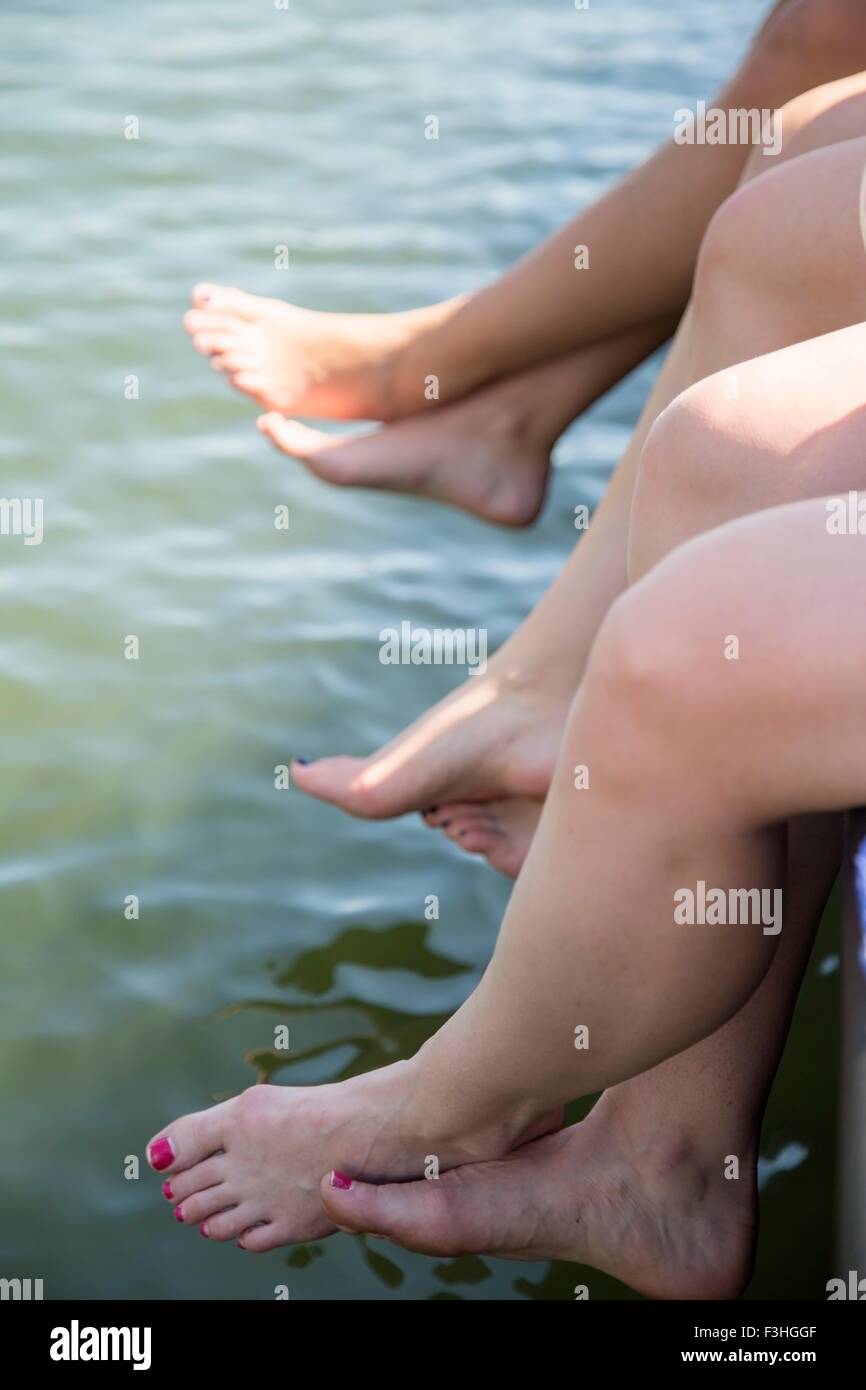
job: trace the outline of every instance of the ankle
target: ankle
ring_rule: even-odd
[[[452,1069],[443,1070],[435,1038],[420,1048],[416,1056],[406,1063],[400,1079],[402,1097],[398,1121],[401,1146],[406,1146],[425,1160],[434,1155],[442,1169],[468,1163],[486,1161],[504,1156],[519,1144],[556,1128],[561,1121],[558,1116],[541,1114],[534,1100],[499,1097],[483,1087],[483,1097],[473,1099],[474,1089],[469,1082],[465,1087],[455,1083]]]
[[[694,1197],[700,1198],[732,1177],[743,1178],[755,1172],[757,1160],[757,1134],[748,1126],[726,1122],[722,1133],[716,1123],[699,1126],[664,1112],[657,1114],[646,1104],[646,1096],[640,1101],[625,1094],[632,1082],[603,1093],[588,1119],[596,1128],[602,1142],[623,1156],[629,1164],[639,1170],[649,1182],[689,1189]]]
[[[481,384],[479,374],[467,357],[466,346],[454,325],[455,318],[470,298],[469,294],[459,296],[419,309],[400,314],[402,340],[397,351],[389,355],[387,366],[393,377],[394,398],[400,402],[400,416],[420,413],[458,400]]]

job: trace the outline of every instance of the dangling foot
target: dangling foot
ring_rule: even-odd
[[[524,1141],[561,1125],[561,1112],[520,1121],[507,1118],[476,1132],[456,1133],[431,1114],[421,1114],[414,1103],[419,1062],[414,1058],[335,1084],[312,1087],[255,1086],[227,1102],[177,1120],[150,1141],[147,1152],[150,1166],[164,1177],[163,1194],[173,1205],[176,1221],[199,1227],[201,1234],[218,1241],[242,1238],[246,1250],[263,1251],[284,1244],[320,1238],[333,1232],[334,1226],[322,1208],[319,1193],[321,1175],[331,1170],[385,1180],[421,1175],[428,1154],[435,1154],[443,1170],[458,1163],[498,1156]]]
[[[496,524],[518,527],[528,525],[537,515],[544,497],[553,441],[540,427],[539,411],[528,409],[510,385],[497,383],[436,411],[403,420],[372,433],[334,437],[273,412],[259,418],[258,426],[281,451],[304,462],[314,474],[336,485],[379,488],[415,494],[455,506]]]
[[[500,1160],[463,1166],[441,1175],[438,1179],[376,1186],[357,1181],[343,1191],[322,1183],[322,1202],[331,1221],[344,1230],[381,1235],[408,1249],[443,1256],[477,1253],[521,1260],[562,1260],[596,1267],[652,1299],[736,1299],[751,1277],[756,1231],[755,1165],[736,1182],[725,1181],[717,1155],[709,1162],[700,1160],[690,1144],[677,1143],[658,1153],[650,1145],[638,1157],[594,1110],[582,1124],[527,1144]]]
[[[184,325],[199,353],[211,357],[213,369],[225,372],[232,385],[268,410],[322,417],[388,420],[425,408],[424,377],[405,362],[405,349],[454,308],[454,302],[404,313],[382,314],[335,314],[307,310],[279,300],[254,295],[226,286],[203,284],[193,289],[193,308],[184,317]]]
[[[327,757],[311,763],[296,760],[291,769],[296,788],[363,818],[384,819],[457,801],[492,801],[514,796],[541,800],[546,795],[572,691],[544,687],[551,678],[548,671],[538,672],[538,678],[515,681],[499,675],[492,662],[484,674],[473,677],[374,755],[367,757]]]

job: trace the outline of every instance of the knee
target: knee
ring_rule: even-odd
[[[693,297],[694,312],[697,319],[718,321],[727,309],[737,314],[742,313],[742,289],[751,295],[759,291],[763,294],[769,293],[788,258],[772,254],[778,243],[773,231],[781,225],[786,214],[787,200],[784,196],[784,175],[779,168],[741,185],[718,209],[708,225],[701,244],[694,276]]]
[[[818,4],[776,5],[764,22],[753,43],[749,56],[763,65],[772,64],[776,69],[787,70],[793,64],[800,70],[805,56],[813,73],[834,76],[841,71],[856,72],[863,68],[866,49],[866,27],[861,0],[821,0]]]
[[[649,795],[672,777],[682,777],[686,740],[690,746],[700,739],[710,692],[704,690],[705,674],[691,659],[687,595],[672,593],[668,585],[659,586],[653,577],[626,591],[611,607],[594,644],[580,697],[583,703],[583,725],[596,762],[603,756],[604,766],[599,770],[606,787],[632,796],[643,786]]]
[[[727,414],[724,409],[725,374],[700,381],[677,397],[655,420],[641,451],[633,500],[629,535],[628,570],[630,584],[636,582],[678,543],[702,527],[702,518],[726,513],[725,498],[735,482],[731,460],[722,444]]]

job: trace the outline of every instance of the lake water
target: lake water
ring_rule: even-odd
[[[447,669],[380,666],[378,631],[406,619],[429,626],[483,626],[501,642],[550,582],[574,542],[573,506],[596,502],[648,388],[650,367],[622,386],[564,438],[545,514],[528,534],[503,533],[428,503],[327,489],[256,436],[253,405],[235,397],[192,351],[179,323],[191,283],[206,277],[332,309],[389,310],[448,296],[490,278],[669,134],[673,109],[707,94],[732,63],[761,7],[749,0],[718,6],[617,0],[580,13],[566,0],[461,7],[414,0],[354,3],[191,0],[120,6],[107,0],[6,0],[0,18],[2,148],[2,494],[45,498],[45,543],[0,538],[3,855],[0,863],[2,1087],[0,1274],[44,1278],[46,1297],[262,1299],[287,1282],[293,1298],[568,1298],[579,1280],[597,1297],[630,1297],[609,1278],[573,1267],[430,1259],[344,1237],[259,1258],[207,1244],[171,1221],[152,1176],[125,1177],[124,1163],[164,1121],[251,1084],[281,1022],[291,1026],[295,1060],[273,1079],[314,1083],[412,1051],[470,991],[491,951],[509,885],[410,819],[370,826],[273,787],[273,768],[296,753],[367,752],[452,687]],[[833,1195],[836,988],[834,924],[826,924],[764,1133],[764,1223],[753,1297],[819,1297],[829,1272]],[[274,271],[273,247],[291,246],[291,269]],[[440,141],[424,141],[424,116],[439,114]],[[273,507],[290,507],[291,530],[274,531]],[[424,898],[439,895],[440,921],[424,923]],[[139,637],[140,660],[124,660],[124,638]],[[140,920],[125,920],[124,899],[139,896]],[[140,139],[123,138],[128,115],[139,117]],[[127,376],[139,377],[140,399],[124,399]]]

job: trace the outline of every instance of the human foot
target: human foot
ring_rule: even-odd
[[[431,403],[425,394],[425,372],[413,368],[414,357],[406,350],[424,340],[422,335],[454,309],[457,300],[419,310],[387,314],[334,314],[308,310],[276,299],[249,294],[231,287],[202,283],[192,291],[193,308],[184,315],[184,326],[198,352],[211,358],[214,369],[225,372],[231,384],[269,410],[322,417],[388,420],[422,410]]]
[[[202,1235],[220,1241],[241,1238],[244,1249],[260,1252],[287,1243],[321,1238],[335,1229],[319,1203],[321,1173],[331,1170],[376,1179],[400,1179],[422,1174],[429,1154],[435,1154],[442,1170],[462,1162],[498,1156],[531,1135],[548,1132],[561,1117],[508,1119],[473,1133],[437,1133],[434,1115],[420,1115],[413,1103],[418,1061],[398,1063],[338,1084],[304,1088],[260,1085],[208,1110],[180,1118],[151,1140],[147,1149],[149,1164],[166,1179],[162,1192],[172,1203],[179,1223],[198,1226]]]
[[[560,1260],[590,1265],[653,1299],[735,1299],[750,1279],[754,1252],[757,1208],[754,1162],[736,1183],[725,1180],[721,1158],[702,1159],[691,1145],[678,1139],[662,1150],[635,1155],[626,1141],[593,1111],[581,1124],[526,1144],[501,1160],[463,1166],[437,1179],[375,1186],[358,1181],[341,1190],[322,1183],[322,1204],[333,1223],[348,1232],[370,1232],[422,1253],[448,1256],[475,1253],[522,1260]]]
[[[541,798],[512,797],[507,799],[482,802],[445,803],[424,813],[424,820],[430,828],[441,830],[445,836],[468,854],[485,857],[491,867],[511,878],[516,878],[521,869],[538,824],[543,805]]]
[[[513,678],[505,660],[468,680],[378,752],[366,758],[339,756],[308,763],[297,759],[291,768],[296,788],[364,819],[385,819],[453,801],[491,801],[513,796],[543,799],[547,791],[572,691],[554,685],[550,671],[540,671],[536,678]]]
[[[527,526],[537,515],[544,497],[554,439],[540,427],[544,420],[536,408],[529,410],[509,382],[489,386],[439,410],[399,421],[373,433],[335,436],[314,430],[275,411],[260,417],[258,427],[281,451],[304,462],[314,474],[335,485],[378,488],[410,493],[447,503],[500,525]]]

